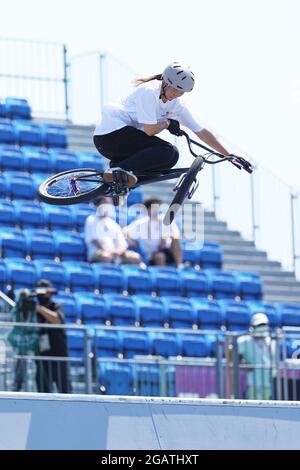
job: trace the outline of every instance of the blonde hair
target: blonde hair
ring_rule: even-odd
[[[134,80],[133,82],[134,86],[138,86],[144,83],[154,80],[163,80],[162,74],[157,74],[159,75],[154,75],[146,77],[142,77]]]

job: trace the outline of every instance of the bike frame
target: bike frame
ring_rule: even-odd
[[[240,157],[236,157],[232,155],[227,157],[209,148],[190,138],[188,134],[181,130],[180,135],[185,137],[187,141],[189,148],[190,152],[194,157],[202,160],[203,165],[200,166],[200,171],[203,169],[204,163],[209,164],[216,164],[222,162],[229,161],[240,169],[244,167],[238,160],[238,159],[242,160],[247,163],[245,160]],[[169,180],[179,178],[183,174],[189,172],[190,166],[185,168],[180,168],[156,170],[152,170],[142,173],[136,172],[134,173],[138,180],[136,185],[131,188],[131,190],[137,187],[147,184]],[[211,161],[201,155],[195,153],[192,148],[192,144],[197,146],[208,152],[209,156],[213,155],[221,158],[218,160]],[[78,180],[85,179],[85,181],[93,181],[90,176],[86,177],[78,177]],[[102,172],[95,171],[95,175],[102,175]],[[234,161],[235,158],[238,161]]]

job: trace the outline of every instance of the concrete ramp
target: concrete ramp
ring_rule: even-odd
[[[64,395],[0,392],[0,449],[66,449],[96,449],[118,450],[129,449],[137,450],[232,449],[300,449],[300,405],[295,402],[278,402],[231,400],[221,400],[98,396],[82,395]]]

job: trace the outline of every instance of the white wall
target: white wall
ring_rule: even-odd
[[[0,394],[0,449],[135,449],[153,450],[158,449],[179,450],[190,449],[300,449],[300,404],[293,402],[270,402],[227,400],[176,399],[86,396],[82,395],[59,395],[7,393]]]

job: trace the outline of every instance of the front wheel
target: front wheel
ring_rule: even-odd
[[[189,195],[189,191],[193,183],[197,176],[198,172],[202,169],[203,163],[203,157],[197,157],[194,161],[192,165],[186,174],[177,191],[169,207],[167,212],[164,217],[163,222],[164,225],[170,225],[173,221],[177,213],[185,199]]]
[[[111,187],[108,184],[104,183],[102,173],[93,169],[75,169],[63,172],[50,177],[41,184],[38,189],[38,193],[41,200],[49,204],[58,205],[69,205],[91,200],[97,196],[108,193]]]

